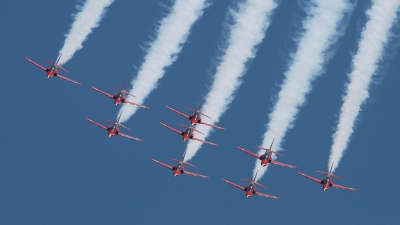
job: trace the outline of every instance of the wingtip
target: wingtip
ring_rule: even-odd
[[[151,161],[156,162],[158,161],[152,158],[149,158],[151,159]]]

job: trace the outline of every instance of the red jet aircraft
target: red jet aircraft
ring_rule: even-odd
[[[54,76],[76,84],[81,85],[81,83],[75,81],[60,75],[58,72],[58,68],[62,69],[63,70],[68,73],[69,73],[68,71],[59,65],[58,64],[59,61],[62,55],[62,53],[57,60],[56,63],[50,62],[46,60],[44,61],[50,64],[52,65],[46,68],[42,66],[37,63],[26,57],[24,58],[27,60],[38,67],[46,72],[47,78],[50,78]]]
[[[210,124],[203,122],[202,123],[201,115],[211,119],[210,117],[204,114],[200,111],[201,108],[203,103],[201,103],[201,104],[197,110],[196,110],[189,108],[184,108],[186,109],[194,112],[193,114],[189,115],[189,116],[178,111],[168,106],[166,106],[167,108],[184,117],[190,120],[192,126],[198,124],[196,123],[202,124],[216,128],[216,129],[225,130],[225,128],[220,127]]]
[[[194,176],[205,178],[209,178],[210,177],[206,176],[190,172],[186,171],[184,167],[185,164],[190,166],[195,167],[195,166],[189,163],[184,161],[186,152],[186,149],[182,159],[182,160],[175,159],[171,158],[169,159],[178,162],[178,164],[174,166],[170,166],[161,162],[158,161],[151,158],[152,161],[161,165],[173,171],[173,176],[175,177],[180,175],[181,174],[185,174],[189,175]]]
[[[148,106],[144,106],[139,104],[127,101],[125,95],[130,95],[128,96],[136,97],[125,90],[126,85],[127,83],[127,79],[122,90],[120,89],[111,87],[111,89],[119,91],[118,92],[118,93],[113,95],[98,89],[92,86],[91,88],[113,99],[114,99],[114,104],[117,105],[121,104],[122,103],[130,104],[136,106],[147,109],[149,108]]]
[[[118,135],[121,136],[135,140],[139,141],[143,141],[144,140],[135,137],[124,134],[120,132],[119,127],[120,126],[128,130],[130,130],[129,128],[119,123],[120,118],[122,114],[122,111],[116,123],[115,121],[105,120],[108,122],[113,123],[113,124],[107,127],[100,124],[88,118],[86,118],[88,121],[108,131],[108,136],[111,137],[114,135]]]
[[[186,141],[190,139],[195,140],[206,143],[207,144],[214,145],[212,146],[217,146],[217,144],[200,139],[196,138],[195,138],[193,133],[194,131],[198,132],[202,134],[204,134],[197,130],[192,126],[189,127],[185,125],[179,124],[180,126],[187,127],[187,129],[182,131],[179,131],[165,124],[160,122],[160,124],[177,133],[183,136],[183,141]]]
[[[255,176],[253,180],[252,181],[244,179],[240,179],[246,182],[250,182],[249,186],[243,187],[227,180],[223,179],[222,180],[227,183],[244,191],[245,191],[246,198],[247,197],[251,197],[252,194],[275,199],[279,200],[280,198],[278,197],[262,193],[261,193],[257,191],[255,186],[257,185],[261,187],[266,188],[266,187],[256,182],[255,181],[258,171],[257,171]]]
[[[342,178],[335,175],[331,173],[333,165],[332,165],[330,170],[327,174],[327,172],[317,171],[317,172],[322,174],[326,174],[326,177],[322,179],[321,180],[299,172],[298,173],[303,176],[316,182],[322,184],[322,188],[324,192],[325,191],[329,189],[329,187],[338,188],[346,190],[357,191],[357,189],[344,186],[337,185],[333,183],[332,178],[333,177],[337,178],[342,180]]]
[[[269,163],[273,164],[287,167],[292,168],[298,168],[295,166],[290,165],[275,161],[272,158],[272,154],[275,154],[282,157],[284,156],[272,150],[272,146],[274,141],[274,139],[269,149],[263,148],[258,146],[256,147],[262,150],[265,150],[265,153],[261,155],[260,156],[247,150],[240,147],[238,147],[238,149],[252,156],[261,160],[261,165],[264,167]]]

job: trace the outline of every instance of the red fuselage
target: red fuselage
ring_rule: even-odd
[[[174,170],[173,173],[174,178],[175,177],[180,175],[181,172],[178,170]]]
[[[271,163],[272,159],[271,155],[268,153],[266,154],[264,154],[259,157],[259,159],[261,160],[261,164],[264,168],[268,163]]]
[[[47,67],[49,68],[46,68],[46,72],[47,78],[50,78],[57,74],[58,74],[58,70],[51,67]]]
[[[253,195],[256,191],[256,189],[253,184],[248,185],[250,186],[246,186],[244,190],[245,190],[245,194],[247,198],[252,196],[252,193]]]
[[[190,122],[191,120],[191,125],[194,126],[192,125],[196,125],[196,124],[201,122],[201,118],[196,112],[195,114],[191,114],[189,117]]]
[[[108,133],[108,136],[111,137],[114,135],[118,134],[119,132],[119,128],[113,126],[109,126],[107,129]]]
[[[192,131],[185,130],[183,131],[182,132],[183,141],[188,141],[188,140],[193,138],[193,136],[194,136]]]
[[[120,94],[115,94],[113,97],[115,105],[118,105],[125,102],[125,96],[124,96]]]
[[[321,182],[323,191],[325,191],[329,189],[329,187],[331,187],[333,183],[332,182],[331,178],[329,177],[327,177],[321,180]]]
[[[183,163],[179,163],[172,168],[173,170],[173,175],[174,177],[179,176],[184,170],[184,168],[182,164]]]

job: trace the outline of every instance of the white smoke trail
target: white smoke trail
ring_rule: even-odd
[[[366,24],[362,32],[357,54],[353,57],[353,71],[348,75],[350,81],[347,85],[346,94],[343,98],[344,102],[342,106],[338,124],[333,139],[333,143],[330,154],[328,168],[333,164],[333,172],[337,167],[344,151],[347,147],[350,137],[353,132],[354,123],[358,115],[361,110],[361,106],[369,96],[368,89],[372,76],[377,72],[378,64],[381,59],[386,45],[390,36],[390,29],[395,19],[400,4],[400,0],[374,0],[371,8],[366,13],[369,20]]]
[[[329,56],[328,51],[337,40],[341,33],[339,27],[344,25],[339,23],[343,21],[345,13],[351,9],[350,4],[347,0],[337,0],[333,1],[319,0],[314,0],[307,13],[308,17],[303,21],[303,32],[298,44],[298,48],[287,71],[285,73],[285,79],[279,92],[277,101],[272,111],[269,115],[269,122],[266,132],[263,137],[262,146],[270,147],[269,146],[275,137],[274,148],[275,151],[280,150],[280,146],[286,132],[292,126],[300,107],[305,103],[305,95],[311,91],[311,82],[321,74],[324,65]],[[261,166],[259,160],[257,160],[253,172],[253,176],[258,169],[258,175],[257,180],[261,179],[266,171],[266,167]],[[260,155],[264,151],[259,151]]]
[[[246,64],[248,60],[255,57],[257,46],[264,38],[266,29],[270,26],[270,18],[277,4],[274,0],[248,0],[239,4],[238,11],[230,10],[236,23],[231,25],[230,30],[230,36],[227,41],[227,48],[223,50],[221,58],[214,77],[214,81],[210,91],[206,97],[202,112],[211,117],[211,123],[216,123],[222,115],[227,109],[234,97],[234,93],[241,84],[240,78],[243,76],[246,70]],[[201,147],[202,143],[197,141],[190,141],[187,148],[186,160],[190,160]],[[209,135],[211,128],[207,126],[202,125],[195,128],[205,134],[205,138]]]
[[[171,13],[160,22],[157,37],[150,46],[136,78],[132,82],[133,87],[129,92],[137,97],[136,98],[128,97],[127,101],[132,101],[136,103],[142,104],[152,90],[156,88],[158,80],[162,78],[165,72],[166,67],[170,66],[177,58],[177,54],[181,51],[183,45],[186,41],[192,26],[197,19],[202,16],[204,8],[206,7],[206,0],[177,0],[171,10]],[[135,113],[138,108],[130,105],[124,104],[118,114],[122,111],[124,112],[121,118],[121,122],[125,122]]]
[[[75,15],[75,19],[68,34],[66,35],[66,39],[64,45],[60,51],[63,55],[59,63],[61,66],[71,59],[75,52],[82,48],[82,44],[95,27],[99,26],[99,23],[103,16],[104,16],[105,10],[115,0],[87,0],[82,7],[80,12]]]

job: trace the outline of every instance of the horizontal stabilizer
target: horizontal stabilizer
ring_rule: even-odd
[[[201,132],[194,128],[193,129],[193,130],[204,135],[205,134]],[[179,125],[184,127],[189,128],[187,125],[179,124]]]
[[[283,157],[283,155],[274,151],[271,149],[264,148],[260,146],[256,146],[257,148],[263,150],[268,151],[279,156]]]
[[[178,125],[184,127],[189,128],[187,125],[180,124]]]
[[[70,72],[68,71],[64,68],[58,65],[57,66],[57,67],[68,73]]]
[[[59,65],[57,65],[57,67],[68,73],[70,72],[66,70],[66,69]],[[53,65],[54,63],[50,61],[47,60],[43,60],[47,63]]]
[[[117,122],[110,120],[106,119],[104,120],[110,123],[115,123]]]
[[[178,162],[182,162],[183,164],[188,165],[194,167],[195,167],[195,166],[187,162],[180,160],[172,158],[169,158],[170,160]]]
[[[338,176],[333,174],[332,174],[329,175],[332,177],[343,180],[344,179]],[[316,171],[316,172],[327,175],[329,174],[328,172],[318,171]]]
[[[47,60],[44,60],[45,62],[52,65],[53,64],[55,63]]]
[[[256,182],[254,182],[254,184],[264,188],[265,188],[267,187],[263,185]],[[245,179],[241,178],[243,179],[240,180],[251,183],[253,181]]]
[[[132,97],[136,98],[137,97],[124,90],[122,90],[124,94],[126,94]]]
[[[120,126],[128,130],[130,130],[130,129],[122,124],[117,124]]]
[[[117,88],[111,87],[110,88],[110,89],[118,91],[120,91],[122,90]]]
[[[118,124],[118,126],[120,126],[128,130],[130,130],[130,129],[122,124]],[[112,123],[117,123],[114,121],[105,119],[105,121]]]

